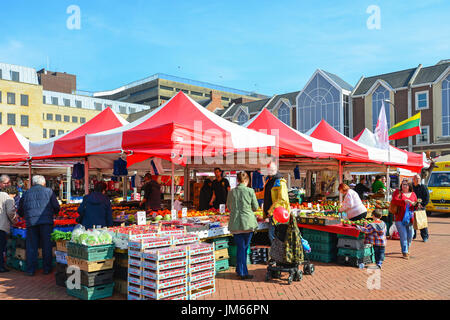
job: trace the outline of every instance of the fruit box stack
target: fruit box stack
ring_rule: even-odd
[[[374,262],[374,253],[373,248],[371,244],[364,244],[365,236],[363,233],[360,233],[358,237],[354,237],[342,235],[338,235],[338,244],[337,263],[343,265],[362,268],[367,264]]]
[[[198,298],[215,292],[214,253],[214,245],[205,243],[200,243],[197,235],[186,233],[178,235],[154,235],[138,241],[130,241],[128,248],[128,300],[194,300]]]
[[[74,285],[73,281],[69,281],[71,277],[66,281],[66,290],[67,294],[78,298],[82,300],[95,300],[110,297],[113,295],[114,286],[113,277],[114,272],[113,268],[114,258],[114,244],[109,244],[88,246],[71,242],[67,242],[67,266],[79,267],[80,281],[80,285],[78,288]]]

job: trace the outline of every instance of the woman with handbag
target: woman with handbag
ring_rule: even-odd
[[[417,197],[413,190],[412,184],[410,184],[407,180],[403,180],[401,184],[400,189],[395,191],[393,195],[391,203],[394,207],[394,209],[396,205],[397,209],[394,213],[394,219],[396,227],[399,233],[402,253],[405,259],[409,259],[410,255],[409,251],[413,236],[413,217],[414,207],[417,201]]]

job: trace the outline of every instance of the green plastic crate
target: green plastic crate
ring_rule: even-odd
[[[228,253],[230,257],[236,257],[237,251],[237,246],[233,245],[229,245],[228,248]],[[247,252],[247,254],[250,254],[251,252],[250,245]]]
[[[338,234],[337,237],[340,238],[356,239],[363,239],[365,238],[365,234],[361,232],[360,232],[358,237],[349,236],[345,235]]]
[[[220,238],[214,239],[209,243],[214,243],[216,252],[218,250],[229,248],[229,241],[228,237],[224,238]]]
[[[229,266],[231,266],[235,267],[237,265],[237,261],[236,257],[230,257],[229,260]],[[249,256],[247,256],[247,260],[246,264],[248,265],[251,264],[251,261]]]
[[[7,265],[8,266],[16,270],[23,271],[21,272],[26,272],[27,270],[27,264],[25,260],[21,260],[14,257],[8,257],[6,261]],[[37,262],[37,270],[39,270],[43,268],[43,259],[38,259]],[[57,266],[56,265],[56,261],[54,257],[52,263],[53,267]]]
[[[229,268],[229,260],[227,259],[223,259],[225,260],[217,260],[215,263],[215,269],[216,273],[228,270]]]
[[[337,243],[331,242],[326,243],[316,242],[309,242],[312,252],[323,253],[334,253],[337,251],[336,244]]]
[[[333,234],[324,232],[322,233],[305,233],[301,236],[310,243],[315,243],[335,244],[337,243],[337,239],[335,234]]]
[[[338,255],[341,256],[355,257],[359,259],[364,257],[373,255],[373,248],[370,244],[363,249],[357,250],[356,249],[340,248],[338,250]]]
[[[88,287],[81,285],[79,289],[71,289],[67,288],[66,291],[68,295],[73,296],[82,300],[96,300],[106,298],[112,296],[114,291],[114,283],[103,285],[92,287]]]
[[[328,253],[321,253],[315,252],[311,252],[309,253],[305,253],[307,259],[314,261],[328,263],[336,261],[336,252]]]
[[[71,242],[67,243],[68,256],[85,260],[90,261],[94,261],[111,259],[113,258],[115,245],[113,244],[102,245],[92,246],[88,246]]]

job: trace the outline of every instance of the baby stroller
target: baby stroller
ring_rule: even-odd
[[[294,281],[301,281],[304,275],[312,275],[314,272],[314,265],[309,262],[309,260],[305,261],[305,257],[302,243],[301,235],[297,225],[295,217],[291,214],[290,219],[288,224],[277,224],[275,227],[274,239],[271,246],[270,253],[270,260],[268,264],[266,275],[266,281],[273,279],[277,279],[281,278],[282,273],[288,273],[288,284],[290,284]],[[302,263],[304,266],[303,271],[299,268]]]

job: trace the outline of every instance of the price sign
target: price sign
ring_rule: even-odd
[[[188,211],[186,207],[182,208],[182,218],[186,218],[187,216],[187,211]]]
[[[312,203],[308,203],[308,208],[312,209]]]
[[[224,214],[225,212],[225,208],[226,208],[225,204],[220,204],[220,205],[219,209],[221,214]]]
[[[144,211],[138,211],[137,214],[137,224],[140,225],[146,225],[146,212]]]
[[[177,210],[173,209],[172,208],[171,213],[172,220],[177,220],[178,216],[177,218]]]
[[[337,206],[337,202],[334,202],[334,206]]]
[[[320,211],[320,206],[321,205],[317,204],[317,211]]]

